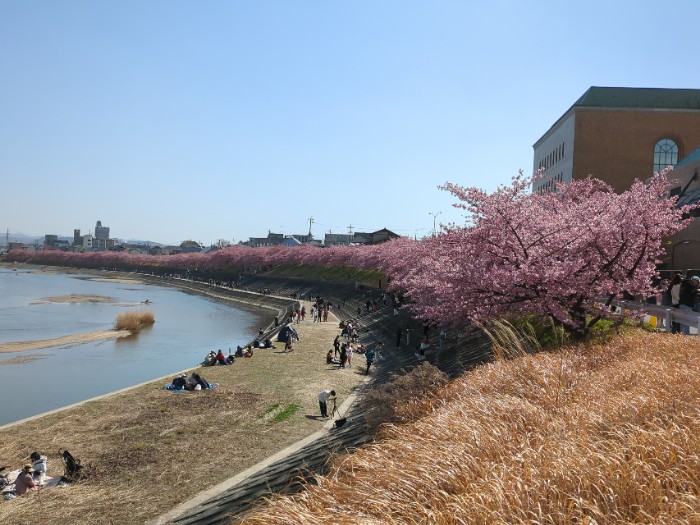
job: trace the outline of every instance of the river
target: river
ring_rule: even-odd
[[[112,329],[118,313],[133,309],[148,309],[154,313],[155,324],[134,336],[88,343],[57,346],[44,349],[0,354],[0,387],[3,393],[0,409],[0,425],[5,424],[196,366],[210,350],[228,350],[251,340],[261,326],[266,326],[275,315],[273,311],[260,310],[216,301],[203,296],[188,294],[175,288],[158,286],[131,281],[104,280],[93,274],[46,272],[39,269],[13,269],[0,267],[0,343],[46,339],[79,333]],[[64,298],[71,295],[108,298],[110,302],[58,302],[57,298]]]

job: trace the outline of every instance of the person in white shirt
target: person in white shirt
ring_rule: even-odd
[[[327,389],[320,392],[318,396],[321,415],[324,418],[328,417],[327,410],[327,403],[330,398],[335,398],[336,394],[334,390]]]

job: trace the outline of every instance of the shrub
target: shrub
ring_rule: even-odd
[[[117,316],[115,323],[115,330],[127,330],[133,333],[137,333],[144,327],[152,325],[155,321],[153,312],[149,310],[139,310],[135,311],[132,311],[121,313]]]
[[[365,410],[364,415],[367,425],[371,428],[376,428],[383,423],[395,423],[415,419],[431,410],[435,392],[448,382],[448,375],[429,363],[423,363],[410,371],[401,375],[396,375],[392,381],[378,386],[364,395],[361,402],[361,407]]]

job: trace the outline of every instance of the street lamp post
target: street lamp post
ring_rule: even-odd
[[[442,213],[440,212],[428,212],[430,213],[428,214],[433,216],[433,236],[437,235],[436,234],[436,217],[440,215]]]

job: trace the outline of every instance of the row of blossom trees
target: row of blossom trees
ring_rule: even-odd
[[[663,239],[685,227],[690,219],[684,217],[690,208],[675,208],[675,199],[666,197],[669,185],[667,173],[655,176],[647,186],[638,181],[626,192],[617,195],[606,183],[591,178],[558,184],[557,191],[540,195],[531,192],[533,178],[521,174],[492,193],[448,183],[443,188],[459,199],[455,206],[466,211],[470,222],[464,226],[447,226],[436,236],[420,241],[403,238],[374,246],[316,248],[311,246],[250,248],[240,245],[205,254],[195,253],[165,256],[133,255],[111,251],[80,254],[52,251],[30,255],[12,251],[10,260],[30,260],[40,263],[96,268],[133,269],[176,272],[195,270],[202,272],[227,272],[279,265],[344,266],[367,270],[380,270],[392,279],[392,288],[403,291],[411,300],[411,307],[419,317],[433,320],[445,325],[462,326],[469,321],[488,322],[495,318],[538,314],[552,319],[573,334],[584,337],[605,312],[599,301],[624,291],[634,294],[654,294],[651,281],[663,250]]]

